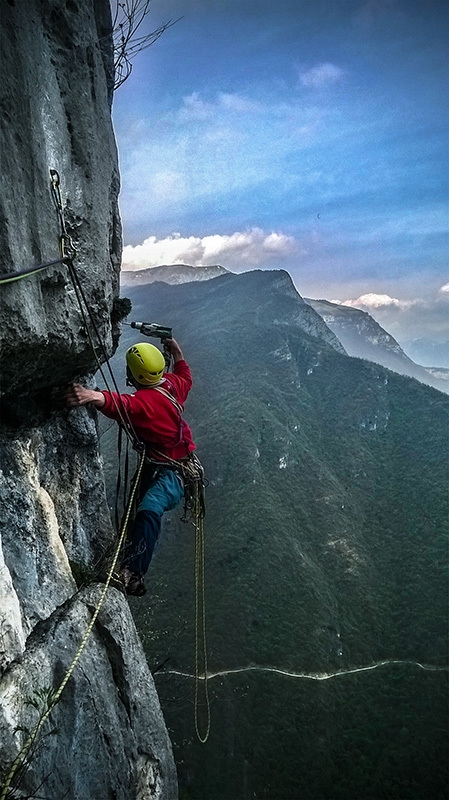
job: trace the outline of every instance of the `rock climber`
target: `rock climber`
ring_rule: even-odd
[[[149,343],[138,343],[126,351],[127,381],[137,390],[132,394],[118,394],[114,392],[88,389],[77,383],[71,384],[65,394],[67,405],[72,408],[92,404],[104,415],[120,422],[125,412],[137,437],[145,446],[146,457],[140,482],[139,503],[120,571],[120,578],[127,595],[142,596],[146,591],[143,578],[148,569],[156,543],[159,537],[163,513],[176,507],[184,496],[184,483],[181,466],[195,449],[190,428],[181,416],[183,405],[192,386],[191,371],[176,340],[172,338],[163,341],[173,358],[173,372],[165,372],[165,357],[157,347]]]

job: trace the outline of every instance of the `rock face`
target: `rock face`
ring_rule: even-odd
[[[1,372],[2,377],[0,602],[1,646],[0,774],[6,779],[11,764],[44,709],[43,698],[50,687],[57,690],[77,651],[101,594],[102,584],[86,579],[113,539],[97,442],[96,420],[89,410],[67,411],[56,397],[60,387],[75,379],[90,380],[97,366],[66,265],[60,263],[37,274],[0,286]],[[2,89],[0,245],[3,275],[59,258],[61,225],[50,189],[50,169],[58,171],[66,228],[76,248],[75,267],[106,352],[113,352],[116,335],[116,304],[121,248],[121,232],[117,201],[119,182],[116,150],[111,121],[113,62],[110,41],[111,20],[108,0],[26,0],[4,0],[1,11]],[[47,719],[32,750],[28,770],[17,770],[17,795],[82,800],[176,798],[177,786],[171,747],[152,680],[125,598],[114,589],[108,589],[97,621],[60,700]]]
[[[58,0],[30,0],[26,3],[2,2],[2,79],[1,102],[3,120],[1,146],[2,164],[1,185],[0,245],[4,272],[14,271],[58,258],[59,221],[50,190],[50,169],[58,170],[67,227],[77,249],[76,265],[107,347],[111,348],[111,313],[113,297],[117,289],[121,244],[120,224],[117,207],[119,183],[115,143],[110,118],[110,90],[111,56],[107,44],[109,10],[107,2],[62,3]],[[35,390],[66,380],[76,366],[81,372],[92,366],[92,354],[68,275],[67,266],[59,265],[36,277],[20,281],[2,291],[3,392],[17,395],[18,387]]]

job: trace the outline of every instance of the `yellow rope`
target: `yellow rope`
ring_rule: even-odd
[[[205,743],[209,737],[211,724],[210,703],[208,683],[207,645],[206,630],[205,577],[205,546],[204,523],[204,509],[200,497],[200,484],[202,485],[204,470],[196,455],[191,454],[190,461],[178,462],[153,449],[154,453],[165,458],[167,462],[178,468],[194,480],[195,492],[193,507],[193,524],[195,528],[195,693],[194,704],[195,728],[198,739],[201,743]],[[200,682],[204,683],[204,697],[206,712],[205,734],[200,733],[199,710],[199,696]],[[163,463],[149,459],[154,463]],[[201,669],[201,660],[203,669]]]
[[[209,693],[208,688],[208,678],[205,601],[205,544],[203,516],[200,509],[199,485],[196,481],[195,497],[195,627],[195,728],[198,739],[201,743],[205,743],[209,737],[211,722]],[[206,729],[204,734],[200,733],[199,712],[199,692],[200,680],[204,680],[204,695],[206,710]],[[204,677],[201,678],[200,660],[203,661]]]
[[[6,800],[8,791],[15,774],[27,754],[43,724],[59,701],[64,690],[85,647],[96,621],[111,581],[125,537],[135,493],[136,493],[145,457],[142,453],[139,463],[133,488],[130,497],[124,521],[112,563],[103,589],[89,625],[74,657],[59,687],[53,696],[45,713],[40,719],[32,732],[22,747],[13,763],[0,796],[0,800]]]

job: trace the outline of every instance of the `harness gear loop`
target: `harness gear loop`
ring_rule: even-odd
[[[40,719],[19,752],[14,761],[7,777],[0,796],[0,800],[6,800],[14,775],[23,762],[39,731],[59,701],[64,690],[82,654],[97,619],[115,570],[121,549],[125,538],[133,502],[144,461],[144,456],[142,455],[139,463],[135,482],[129,499],[127,511],[112,562],[102,591],[91,620],[75,655],[67,670],[65,675],[58,688],[53,695],[46,712]]]

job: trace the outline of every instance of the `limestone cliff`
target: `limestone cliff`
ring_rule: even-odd
[[[98,454],[95,418],[86,410],[68,411],[57,403],[57,389],[76,378],[89,378],[97,368],[66,265],[58,264],[42,272],[0,287],[2,410],[1,450],[0,645],[1,697],[0,726],[0,768],[4,776],[26,737],[22,728],[33,729],[39,713],[28,701],[35,693],[58,687],[82,640],[101,592],[101,585],[93,582],[78,590],[73,573],[81,574],[104,553],[113,536],[106,502],[101,461]],[[59,172],[66,227],[77,249],[76,268],[107,351],[112,354],[116,337],[114,322],[121,249],[121,233],[117,202],[119,180],[115,142],[110,117],[113,71],[108,0],[1,0],[1,166],[0,245],[3,274],[57,259],[60,225],[50,189],[50,168]],[[16,796],[74,800],[140,800],[177,797],[176,778],[171,747],[153,684],[125,598],[117,590],[109,588],[97,622],[64,693],[44,727]]]

